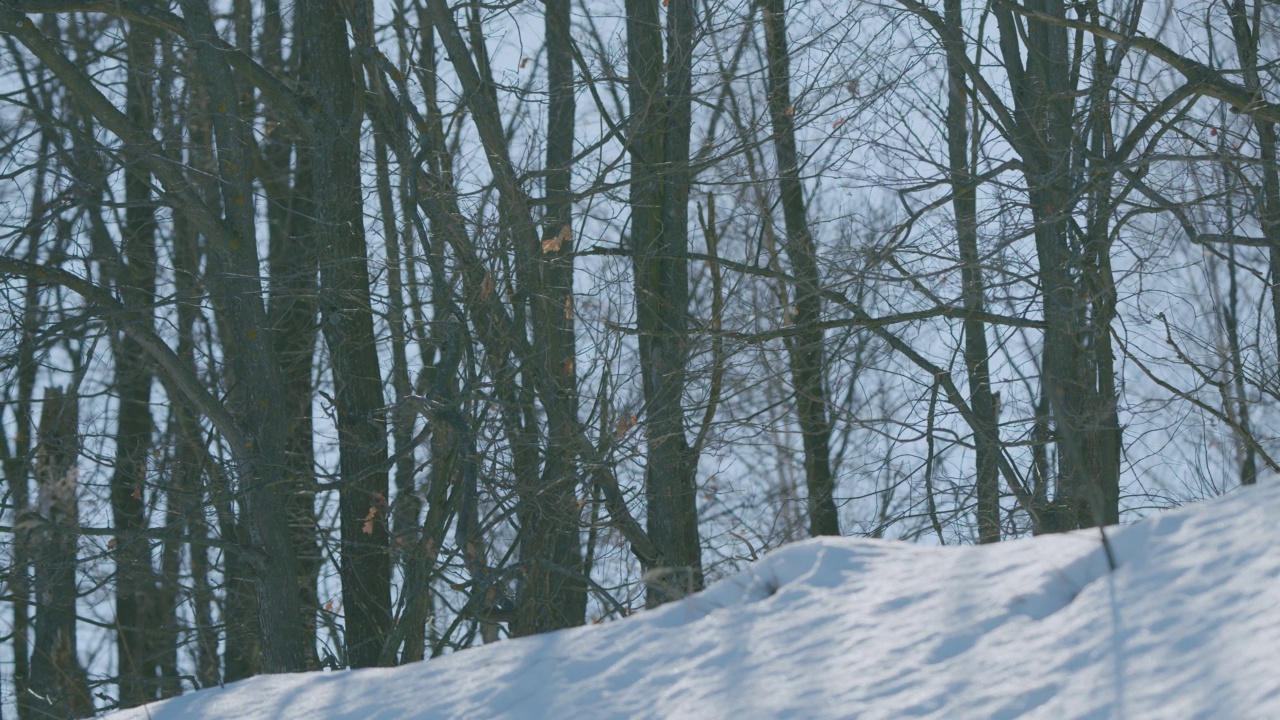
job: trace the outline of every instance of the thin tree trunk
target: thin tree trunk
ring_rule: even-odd
[[[224,599],[221,616],[224,640],[222,678],[229,683],[262,673],[262,649],[257,619],[259,610],[253,570],[240,553],[226,553],[222,568]],[[180,207],[174,213],[175,280],[180,297],[192,299],[187,303],[180,303],[178,309],[180,329],[178,352],[186,367],[196,371],[194,328],[200,310],[192,304],[200,291],[201,252],[196,229]],[[190,119],[187,125],[191,148],[187,164],[193,168],[195,183],[208,203],[217,204],[220,194],[216,184],[203,179],[217,176],[217,164],[213,154],[213,133],[207,106],[209,99],[201,88],[191,88],[188,99]],[[244,512],[238,519],[231,505],[233,490],[224,483],[211,482],[210,500],[215,508],[219,533],[223,539],[248,547],[249,539]],[[204,457],[205,451],[198,422],[193,416],[190,421],[187,439],[193,456]],[[213,665],[205,670],[213,672],[213,682],[217,684],[218,660],[216,653],[205,657]],[[189,347],[183,344],[183,328],[188,334]],[[220,318],[224,312],[215,304],[215,314]],[[230,323],[218,322],[219,329]],[[217,648],[216,637],[210,647]]]
[[[38,465],[36,474],[39,490],[40,529],[36,530],[38,551],[34,558],[35,574],[35,595],[39,604],[35,619],[35,641],[31,659],[30,690],[36,698],[30,706],[34,717],[55,720],[89,716],[94,710],[85,672],[77,659],[76,620],[76,560],[79,484],[76,464],[79,452],[78,419],[78,399],[56,388],[48,388],[45,392],[39,431]]]
[[[312,219],[317,212],[313,200],[310,154],[299,142],[299,135],[286,121],[268,114],[263,141],[261,181],[267,200],[270,282],[269,314],[275,350],[282,366],[284,384],[279,395],[286,421],[286,454],[289,480],[288,511],[290,530],[298,557],[298,586],[308,666],[319,667],[315,653],[317,619],[320,607],[317,584],[321,560],[315,507],[312,402],[314,395],[312,373],[318,328],[317,321],[318,274]],[[282,77],[289,75],[282,55],[283,23],[278,0],[266,0],[263,5],[262,60],[264,67]],[[298,5],[298,13],[308,12],[311,6]],[[297,156],[291,172],[291,156]]]
[[[119,394],[118,424],[114,470],[111,480],[111,502],[114,525],[118,532],[113,553],[116,566],[116,647],[121,707],[132,707],[157,698],[157,621],[156,577],[152,568],[150,542],[142,535],[147,525],[144,500],[147,486],[147,459],[150,453],[153,424],[150,396],[153,376],[149,359],[136,340],[122,334],[115,343],[116,386]],[[156,284],[155,208],[150,189],[151,177],[145,166],[135,165],[125,167],[126,212],[122,238],[122,263],[117,270],[121,298],[145,326],[152,326]],[[152,128],[155,38],[151,29],[141,23],[131,23],[128,32],[128,81],[126,93],[126,114],[136,127]]]
[[[647,602],[655,606],[701,589],[703,582],[696,501],[696,462],[686,438],[683,398],[688,352],[688,278],[687,255],[688,149],[691,111],[691,60],[694,8],[691,0],[674,0],[668,6],[668,43],[670,56],[666,66],[657,4],[643,0],[626,1],[630,120],[627,144],[631,159],[631,238],[637,323],[648,447],[646,490],[648,534],[659,552],[663,566],[646,568],[649,579]]]
[[[1000,450],[995,440],[999,437],[997,407],[990,386],[989,354],[985,323],[976,318],[985,311],[985,289],[979,252],[976,201],[977,182],[973,176],[973,162],[969,156],[968,105],[968,89],[964,73],[958,60],[967,53],[963,32],[962,6],[960,0],[944,0],[944,14],[951,32],[944,40],[948,61],[948,100],[946,127],[957,241],[961,265],[963,305],[968,313],[963,323],[965,341],[964,358],[968,377],[970,405],[977,420],[986,427],[986,432],[974,431],[978,537],[980,543],[998,542],[1001,536],[997,457]]]
[[[1258,205],[1262,230],[1269,243],[1270,281],[1274,328],[1276,332],[1277,358],[1280,362],[1280,172],[1277,168],[1277,134],[1275,124],[1253,114],[1252,119],[1257,134],[1262,176]],[[1228,6],[1234,40],[1245,86],[1253,97],[1261,97],[1262,89],[1258,52],[1262,30],[1261,3],[1255,1],[1252,14],[1245,0],[1231,0]]]
[[[183,403],[170,403],[166,425],[167,437],[162,443],[170,447],[165,467],[157,469],[157,474],[165,480],[165,529],[167,536],[162,545],[162,569],[158,584],[154,614],[157,619],[155,646],[161,681],[159,689],[159,697],[173,697],[183,692],[178,666],[180,649],[188,638],[186,623],[181,607],[183,602],[182,571],[184,545],[196,556],[196,548],[189,544],[191,535],[187,533],[187,518],[203,513],[199,501],[192,508],[191,495],[186,486],[188,470],[199,467],[198,460],[184,467],[177,461],[191,459],[191,447],[186,443],[178,414],[186,409]],[[175,70],[177,66],[173,43],[158,37],[159,62],[154,69],[155,93],[156,101],[152,110],[157,133],[169,138],[181,137],[182,93],[174,86]],[[169,263],[177,273],[175,255],[170,244]],[[171,154],[174,150],[172,141],[167,148]],[[157,377],[163,386],[164,377]]]
[[[1251,436],[1252,435],[1249,406],[1239,328],[1239,297],[1237,275],[1236,250],[1233,244],[1227,247],[1229,287],[1226,307],[1221,310],[1228,337],[1228,351],[1236,396],[1234,410],[1226,408],[1229,417],[1234,415],[1240,429],[1241,461],[1241,485],[1256,485],[1258,475],[1257,456]]]
[[[441,115],[435,100],[433,33],[424,29],[422,55],[433,64],[421,71],[428,113],[424,119],[403,104],[404,85],[398,85],[402,98],[394,97],[380,73],[369,73],[375,89],[369,111],[376,127],[386,137],[402,166],[418,165],[408,146],[407,114],[415,117],[426,166],[406,177],[405,210],[422,244],[430,272],[439,360],[418,378],[419,391],[429,392],[430,404],[421,409],[432,431],[432,457],[427,516],[423,526],[423,556],[415,571],[414,596],[410,598],[406,623],[426,623],[432,562],[442,546],[451,518],[455,516],[464,489],[478,482],[470,428],[460,406],[456,378],[463,351],[463,309],[454,303],[450,277],[445,265],[445,243],[458,254],[466,295],[474,301],[468,308],[492,367],[504,428],[511,445],[514,472],[519,487],[532,487],[538,464],[536,437],[527,430],[533,411],[530,394],[519,392],[514,371],[506,361],[513,345],[522,344],[512,320],[499,302],[492,274],[484,268],[466,232],[463,219],[449,175]],[[467,567],[472,574],[470,612],[478,613],[484,608],[483,593],[493,587],[487,567],[469,550]],[[418,658],[425,653],[425,639],[409,635],[412,625],[397,631],[404,636],[404,658]],[[433,234],[428,234],[415,206],[420,206],[431,220]],[[420,18],[429,18],[428,9],[419,7]],[[430,28],[437,22],[432,18],[422,26]],[[424,356],[435,352],[427,347]]]
[[[377,665],[391,622],[391,563],[388,528],[388,474],[383,464],[387,456],[386,424],[381,409],[384,405],[371,303],[360,172],[360,117],[342,6],[335,0],[321,0],[303,13],[299,33],[302,43],[302,78],[317,100],[313,137],[318,143],[305,151],[311,156],[315,196],[325,200],[316,204],[315,236],[321,275],[320,311],[335,384],[335,404],[339,440],[341,544],[340,574],[342,582],[347,654],[353,668]]]
[[[276,397],[283,382],[281,367],[270,340],[259,275],[251,172],[256,151],[247,128],[228,111],[238,105],[234,82],[224,60],[212,47],[217,36],[203,0],[182,0],[183,13],[192,29],[198,66],[206,81],[216,142],[221,195],[230,237],[219,235],[209,238],[215,300],[220,307],[219,322],[227,327],[222,337],[231,342],[224,348],[230,384],[229,405],[248,439],[245,447],[234,447],[253,558],[263,669],[269,672],[291,672],[306,668],[306,650],[297,590],[298,560],[287,525],[287,476],[285,472],[285,418]]]
[[[393,452],[398,459],[395,464],[396,497],[391,509],[392,548],[400,564],[403,577],[402,610],[396,628],[397,638],[425,636],[425,614],[409,613],[411,593],[423,592],[421,515],[422,505],[415,478],[414,428],[417,415],[410,404],[413,389],[408,370],[405,296],[401,269],[402,261],[401,235],[393,198],[387,148],[382,138],[375,137],[376,186],[382,218],[387,256],[387,278],[389,299],[387,316],[390,329],[392,368],[391,378],[395,396],[395,409],[391,415]],[[381,664],[394,664],[396,647],[384,646]]]
[[[426,659],[426,628],[433,603],[430,580],[435,559],[444,539],[447,489],[453,485],[437,447],[442,434],[449,433],[448,423],[433,423],[431,438],[431,461],[427,484],[427,518],[419,524],[424,502],[412,474],[405,475],[397,468],[397,499],[393,514],[395,544],[401,554],[404,576],[403,607],[396,629],[398,636],[392,646],[383,650],[393,658],[399,649],[401,664]],[[409,280],[408,287],[399,289],[393,297],[402,302],[408,290],[408,308],[400,308],[411,317],[418,328],[419,349],[424,366],[419,377],[420,391],[437,386],[438,369],[431,366],[435,348],[427,343],[422,329],[427,325],[421,302],[413,262],[405,263]],[[428,24],[418,30],[421,40],[420,57],[430,70],[424,77],[435,79],[434,29]],[[398,188],[401,211],[412,219],[417,217],[417,210],[410,195],[411,178],[402,177]],[[406,257],[415,254],[413,238],[418,224],[411,219],[404,224],[403,247],[396,243],[396,252]],[[443,245],[438,243],[432,250],[436,255],[428,263],[429,268],[444,268]],[[434,85],[425,82],[423,88],[429,115],[436,104]],[[413,415],[397,415],[394,422],[412,432]],[[438,298],[436,318],[447,317],[450,310],[445,298]],[[439,399],[442,405],[451,406],[456,392]],[[426,162],[433,173],[438,171],[438,161],[433,157]],[[401,42],[410,43],[403,25],[398,25]],[[401,342],[407,343],[407,332],[400,318]],[[377,87],[381,80],[372,75],[370,83]],[[385,154],[386,146],[379,137],[381,151]],[[442,277],[436,287],[446,287]],[[387,198],[381,201],[386,207],[391,205]],[[384,191],[379,185],[380,200]],[[405,380],[408,375],[406,357]],[[400,265],[396,262],[397,278]],[[379,162],[386,163],[379,154]]]
[[[572,299],[572,237],[567,224],[549,223],[557,234],[540,239],[530,200],[513,165],[478,18],[473,18],[470,49],[444,0],[429,0],[427,8],[465,91],[498,190],[500,219],[512,236],[519,296],[528,298],[532,331],[531,348],[521,352],[525,388],[507,398],[509,408],[520,407],[520,419],[508,414],[505,424],[513,441],[517,489],[520,496],[522,584],[513,633],[523,634],[583,624],[586,604],[585,585],[579,580],[582,566],[576,469],[572,460],[579,451]],[[565,76],[558,75],[553,86],[555,114],[571,124],[572,106],[564,104]],[[553,174],[567,172],[566,140],[560,136],[549,150]],[[546,414],[549,440],[540,448],[533,402],[535,390]],[[566,208],[567,175],[548,183],[549,192],[560,182],[558,207]],[[553,23],[567,27],[567,18],[554,19],[556,8],[548,8]],[[513,315],[522,319],[524,309],[516,305]],[[541,473],[537,472],[540,451],[545,459]],[[557,61],[558,72],[565,71],[562,59]]]
[[[186,499],[175,467],[169,467],[156,473],[164,478],[165,510],[164,531],[168,534],[161,547],[161,568],[152,597],[151,616],[156,625],[149,629],[152,650],[158,682],[153,682],[157,698],[167,698],[181,694],[181,682],[178,669],[179,649],[183,643],[181,621],[179,613],[183,548],[187,543],[185,532],[185,516],[190,510],[186,506]],[[169,438],[176,443],[178,435],[174,430],[177,424],[175,412],[171,409],[168,419]]]
[[[6,483],[11,494],[15,528],[30,506],[32,402],[38,367],[36,360],[37,330],[41,323],[40,285],[30,278],[25,281],[19,315],[19,335],[14,366],[16,396],[6,403],[13,411],[12,426],[0,415],[1,433],[13,428],[12,447],[7,436],[0,445],[4,454],[2,466]],[[10,591],[13,597],[13,646],[15,703],[20,720],[31,717],[32,695],[28,692],[30,675],[30,558],[32,550],[29,533],[15,532],[12,564],[9,574]],[[47,211],[46,188],[50,174],[44,162],[37,167],[34,183],[31,188],[31,217],[43,217]],[[39,226],[33,223],[26,237],[25,260],[34,265],[38,262],[40,242]],[[56,138],[53,128],[46,124],[40,129],[39,156],[48,158]],[[52,109],[52,98],[46,95],[32,102]]]
[[[784,0],[766,0],[763,14],[768,65],[768,106],[773,128],[773,141],[777,162],[786,235],[785,246],[796,282],[794,316],[797,336],[787,344],[800,428],[802,433],[810,531],[811,536],[840,534],[838,511],[834,497],[835,483],[830,464],[831,425],[827,413],[828,397],[825,380],[826,367],[823,332],[819,324],[822,317],[821,284],[816,245],[810,226],[799,169],[790,90],[789,54],[787,42]]]
[[[205,516],[204,468],[206,453],[198,413],[187,403],[174,402],[174,417],[177,424],[174,457],[175,475],[173,496],[179,500],[190,543],[192,595],[196,645],[196,680],[201,688],[217,685],[221,680],[217,630],[213,620],[213,593],[210,581],[210,566],[207,547],[201,542],[209,536]],[[200,256],[198,233],[182,211],[173,212],[172,247],[177,324],[177,343],[175,352],[181,364],[194,376],[199,376],[196,360],[196,324],[201,312],[196,300],[201,293],[199,280]],[[231,613],[237,604],[231,599],[229,579],[225,618],[228,671],[236,664],[229,659],[239,649],[234,637],[250,634],[246,624],[252,621],[253,614]],[[196,119],[187,125],[192,147],[210,147],[200,141],[208,136],[206,123]],[[188,162],[193,165],[210,165],[207,157],[192,156]],[[252,587],[245,578],[237,584],[252,592]],[[181,137],[181,133],[175,130],[170,136]],[[166,87],[174,87],[171,80]],[[234,633],[233,626],[241,630]]]

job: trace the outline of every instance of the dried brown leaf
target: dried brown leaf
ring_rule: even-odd
[[[556,236],[542,240],[542,253],[559,252],[566,243],[571,243],[573,238],[571,228],[565,225]]]
[[[615,439],[621,439],[629,430],[637,424],[639,418],[634,414],[625,415],[619,419],[615,433]]]

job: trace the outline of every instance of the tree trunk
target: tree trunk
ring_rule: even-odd
[[[387,251],[388,317],[390,332],[392,368],[391,379],[395,397],[395,409],[391,415],[395,477],[396,497],[391,509],[391,525],[392,548],[399,562],[404,579],[401,595],[404,608],[408,609],[411,592],[422,592],[423,579],[421,575],[422,539],[420,520],[422,505],[415,477],[414,426],[417,415],[410,404],[413,390],[408,369],[405,296],[401,269],[402,263],[401,233],[397,223],[398,214],[394,205],[386,143],[375,136],[375,159],[376,187],[382,216],[384,240]],[[399,639],[408,636],[423,637],[425,616],[402,611],[397,626],[409,621],[410,628],[396,627]],[[393,664],[397,648],[384,646],[381,664]]]
[[[39,366],[36,361],[37,333],[42,312],[40,302],[40,285],[33,279],[27,279],[23,289],[21,309],[15,318],[19,325],[19,335],[14,360],[15,395],[8,405],[13,411],[12,424],[0,414],[0,434],[13,428],[12,445],[6,435],[0,443],[5,481],[12,496],[13,522],[15,527],[30,507],[32,401]],[[30,533],[14,532],[12,563],[9,573],[10,592],[13,598],[13,671],[15,702],[20,720],[30,719],[33,699],[28,691],[30,675],[30,560],[31,552]],[[44,162],[37,166],[35,180],[31,189],[31,217],[42,217],[47,210],[46,189],[51,174]],[[39,260],[40,230],[34,223],[26,235],[25,259],[33,265]],[[39,152],[42,157],[49,157],[57,135],[47,123],[40,131]],[[46,96],[46,105],[51,106],[53,101]]]
[[[789,53],[787,44],[784,0],[766,0],[763,12],[768,66],[768,106],[773,128],[773,141],[777,160],[786,236],[785,246],[796,282],[794,316],[793,321],[797,330],[796,338],[787,342],[799,423],[803,440],[810,535],[840,535],[838,512],[834,497],[835,482],[830,465],[831,424],[827,414],[828,397],[825,380],[826,369],[824,335],[819,324],[822,318],[821,284],[816,245],[808,220],[808,213],[800,177],[790,92]]]
[[[230,683],[262,673],[262,650],[259,633],[257,592],[254,581],[254,572],[240,552],[225,553],[222,568],[224,599],[222,613],[224,641],[222,679]],[[178,304],[179,328],[178,353],[185,366],[196,372],[194,326],[200,313],[195,301],[201,291],[201,252],[197,229],[180,206],[174,213],[174,243],[175,283],[180,298],[189,299]],[[196,184],[207,203],[216,204],[221,200],[217,184],[208,180],[217,175],[217,162],[213,154],[213,136],[207,96],[201,88],[190,88],[188,101],[189,109],[188,133],[192,142],[187,163],[195,170]],[[217,518],[219,535],[225,540],[248,548],[250,542],[244,512],[237,518],[232,506],[233,487],[210,480],[210,500]],[[193,410],[187,437],[193,458],[206,454],[201,430]],[[213,683],[217,683],[218,662],[216,654],[206,656],[206,669],[213,673]],[[223,309],[215,304],[215,316],[222,317]],[[199,563],[193,556],[193,572]],[[216,636],[210,646],[216,650]],[[219,328],[230,323],[218,323]]]
[[[206,81],[216,142],[221,195],[229,236],[220,232],[209,238],[211,278],[220,321],[227,326],[223,334],[229,380],[229,405],[245,437],[244,446],[231,448],[236,456],[241,493],[254,572],[263,667],[268,672],[292,672],[306,668],[306,650],[297,590],[298,560],[286,521],[288,502],[283,408],[276,400],[284,379],[269,334],[260,281],[254,215],[252,172],[256,150],[247,127],[233,115],[238,104],[235,84],[221,54],[214,50],[216,33],[206,5],[202,0],[182,0],[183,13],[192,29],[198,66]]]
[[[153,376],[150,361],[137,341],[122,333],[114,345],[119,406],[114,469],[111,479],[111,507],[116,534],[113,554],[116,566],[116,647],[121,707],[132,707],[158,698],[158,617],[151,611],[158,609],[157,582],[152,566],[150,542],[141,533],[146,529],[145,498],[147,483],[147,461],[151,448],[153,425],[150,397]],[[151,177],[144,165],[127,166],[124,179],[126,204],[121,253],[124,262],[116,269],[122,300],[148,328],[153,324],[156,283],[155,208],[150,189]],[[148,26],[131,22],[128,32],[128,83],[126,93],[126,114],[136,127],[152,128],[155,37]]]
[[[526,635],[583,624],[586,610],[586,586],[581,578],[582,564],[579,534],[578,474],[574,438],[579,428],[573,294],[574,260],[570,179],[573,154],[575,111],[570,25],[570,0],[547,0],[545,11],[549,100],[547,120],[546,177],[547,204],[543,221],[541,252],[536,253],[536,285],[547,301],[535,301],[535,341],[547,383],[542,389],[543,402],[557,409],[548,415],[543,468],[538,488],[529,488],[521,504],[524,510],[521,542],[522,580],[511,634]]]
[[[389,551],[387,441],[381,377],[373,325],[360,172],[360,111],[356,99],[352,65],[342,7],[336,0],[320,0],[303,13],[299,33],[302,40],[302,79],[317,101],[311,157],[315,196],[325,200],[316,204],[315,238],[321,275],[320,309],[335,385],[335,405],[339,440],[341,544],[340,574],[342,581],[347,655],[353,667],[377,666],[391,622],[391,560]]]
[[[320,608],[317,585],[321,560],[315,507],[312,402],[314,395],[312,373],[317,335],[318,272],[312,218],[316,217],[309,151],[299,143],[299,133],[285,120],[268,113],[263,141],[261,183],[266,196],[270,278],[269,318],[274,346],[282,368],[284,383],[279,392],[286,424],[289,526],[298,558],[298,586],[308,666],[318,668],[315,652],[317,618]],[[278,0],[266,0],[263,5],[261,52],[264,67],[281,77],[289,76],[283,57],[283,22]],[[310,5],[298,5],[298,14],[308,12]],[[291,156],[297,157],[291,169]]]
[[[1082,247],[1088,240],[1082,236],[1073,244],[1071,216],[1079,197],[1072,168],[1073,151],[1077,138],[1074,122],[1075,86],[1065,28],[1039,20],[1027,20],[1021,35],[1014,14],[1005,8],[997,12],[1004,64],[1014,94],[1016,126],[1011,140],[1022,157],[1033,219],[1045,324],[1042,381],[1054,423],[1058,465],[1057,495],[1054,502],[1064,522],[1054,521],[1059,530],[1118,522],[1119,433],[1113,370],[1108,351],[1110,317],[1102,299],[1095,298],[1081,286],[1079,278],[1107,272],[1097,264],[1108,260]],[[1056,18],[1066,17],[1062,0],[1029,0],[1028,8]],[[1024,34],[1027,39],[1027,63],[1024,71],[1017,39]],[[1104,345],[1095,352],[1091,349],[1096,338]]]
[[[687,210],[690,177],[688,163],[691,104],[691,55],[695,18],[692,0],[673,0],[668,7],[668,56],[666,66],[657,4],[640,0],[626,1],[630,118],[627,145],[631,160],[631,244],[648,450],[646,489],[648,535],[659,551],[663,567],[648,568],[647,603],[658,605],[701,589],[703,584],[696,500],[696,460],[686,438],[683,402],[688,354],[688,243]]]
[[[973,164],[969,156],[968,93],[964,72],[957,59],[966,55],[961,0],[945,0],[944,14],[951,33],[943,40],[948,58],[948,98],[946,128],[957,242],[961,264],[963,304],[967,312],[963,325],[965,342],[964,357],[968,378],[971,408],[977,420],[986,428],[985,432],[974,431],[978,538],[979,543],[998,542],[1001,536],[998,473],[999,436],[998,411],[990,386],[989,354],[985,323],[978,318],[985,310],[985,289],[979,252],[976,201],[977,182],[973,176]]]
[[[213,620],[213,591],[210,581],[210,565],[207,548],[200,542],[209,536],[209,528],[205,518],[205,499],[213,500],[212,493],[206,493],[204,484],[206,449],[198,412],[187,403],[173,402],[174,417],[177,424],[174,454],[174,496],[179,500],[190,543],[192,593],[196,640],[196,660],[195,677],[200,687],[205,688],[219,684],[221,679],[217,632]],[[201,292],[199,279],[201,254],[197,232],[182,211],[175,209],[173,216],[172,245],[177,324],[177,343],[175,351],[180,363],[194,375],[198,376],[196,357],[196,325],[201,313],[196,301]],[[235,638],[257,633],[253,613],[237,612],[240,608],[229,590],[224,608],[224,619],[228,676],[236,664],[229,658],[239,654]],[[193,147],[210,147],[200,139],[208,136],[207,123],[197,119],[188,123],[188,131]],[[252,593],[248,578],[243,576],[238,585]],[[180,129],[176,128],[172,136],[181,137]],[[207,156],[202,164],[211,170]],[[187,160],[194,165],[196,157]],[[252,632],[246,626],[255,625]],[[223,572],[229,578],[233,573]]]
[[[33,561],[35,569],[35,594],[38,605],[35,620],[35,641],[31,659],[30,691],[36,698],[30,705],[33,717],[60,720],[91,715],[94,709],[85,672],[77,659],[76,618],[77,581],[78,475],[76,465],[79,452],[78,419],[78,399],[56,388],[48,388],[45,392],[40,424],[36,475],[39,488],[36,552]]]
[[[1263,233],[1269,244],[1270,283],[1274,326],[1277,345],[1277,359],[1280,360],[1280,172],[1277,168],[1277,135],[1275,124],[1256,115],[1252,115],[1261,161],[1262,182],[1258,198],[1259,218]],[[1252,18],[1245,0],[1231,0],[1227,7],[1232,23],[1232,31],[1245,86],[1253,97],[1262,97],[1261,69],[1259,65],[1258,47],[1262,33],[1261,3],[1255,1]]]
[[[557,74],[552,80],[552,114],[567,125],[548,146],[549,198],[559,209],[549,208],[548,224],[557,234],[540,239],[530,200],[512,161],[478,18],[473,18],[470,49],[444,0],[428,0],[429,13],[463,86],[498,189],[500,219],[512,238],[519,295],[530,303],[532,346],[520,353],[526,385],[519,394],[522,418],[507,417],[506,424],[512,441],[521,525],[521,589],[512,633],[524,634],[579,625],[584,621],[586,600],[580,544],[575,457],[578,450],[577,386],[572,303],[572,236],[567,211],[568,163],[572,141],[572,104],[564,103],[571,75],[562,56],[553,61]],[[540,444],[532,401],[535,391],[541,400],[548,428],[548,441]],[[567,31],[567,11],[552,4],[547,11],[557,34]],[[554,54],[568,51],[550,37]],[[545,459],[540,474],[537,465],[540,450]],[[523,308],[516,307],[514,317],[524,318]],[[549,215],[552,211],[561,213],[562,223]]]

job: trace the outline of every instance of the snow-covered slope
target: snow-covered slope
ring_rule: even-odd
[[[1097,530],[984,547],[938,548],[856,539],[818,539],[780,548],[745,572],[689,599],[626,620],[497,644],[402,668],[262,677],[118,714],[116,720],[260,719],[347,720],[442,718],[1015,718],[1280,718],[1280,544],[1280,487],[1241,490],[1226,499],[1182,509],[1109,532],[1120,568],[1109,574]]]

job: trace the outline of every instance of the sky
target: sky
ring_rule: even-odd
[[[1280,643],[1280,552],[1274,527],[1280,512],[1280,487],[1254,487],[1106,531],[1117,568],[1112,572],[1098,529],[983,546],[938,547],[856,538],[821,538],[784,545],[740,573],[682,601],[613,622],[502,642],[398,668],[264,676],[112,715],[112,720],[400,720],[438,718],[1056,718],[1280,718],[1280,674],[1274,670]]]

